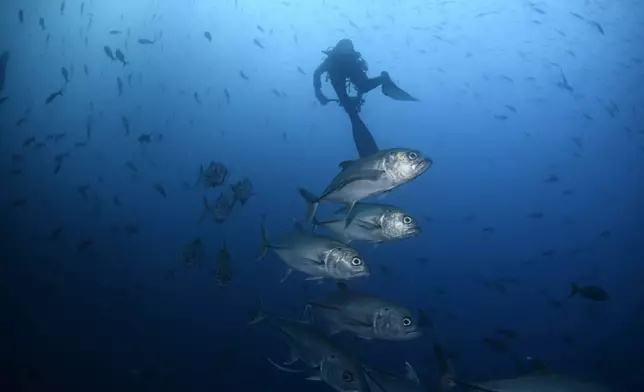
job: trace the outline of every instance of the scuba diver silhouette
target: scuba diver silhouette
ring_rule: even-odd
[[[323,106],[330,102],[338,102],[345,110],[349,116],[352,125],[354,141],[360,157],[364,157],[372,155],[378,151],[376,142],[364,123],[358,115],[364,102],[363,95],[381,85],[383,94],[395,100],[404,101],[419,101],[398,87],[391,79],[388,73],[383,71],[378,77],[371,78],[367,76],[368,65],[359,52],[355,51],[352,41],[348,39],[342,39],[332,48],[322,51],[327,57],[318,67],[314,73],[313,79],[316,98]],[[321,92],[321,75],[326,72],[327,76],[326,80],[330,81],[338,99],[329,99]],[[357,93],[357,96],[349,96],[351,85]]]

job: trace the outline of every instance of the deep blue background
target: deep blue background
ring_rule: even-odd
[[[266,214],[271,237],[289,232],[294,218],[302,218],[306,207],[296,190],[299,185],[319,193],[337,172],[338,162],[356,157],[347,116],[337,106],[320,107],[313,97],[312,72],[322,59],[321,51],[345,36],[353,39],[375,75],[385,69],[421,103],[393,102],[376,91],[369,94],[362,115],[381,147],[405,146],[419,149],[434,160],[434,166],[418,180],[395,191],[383,201],[405,208],[423,222],[424,235],[401,243],[357,247],[374,270],[371,277],[350,285],[426,311],[436,325],[420,339],[407,342],[363,342],[340,336],[368,362],[402,374],[405,359],[413,364],[427,387],[437,382],[432,344],[441,342],[453,356],[459,376],[473,380],[517,375],[515,359],[535,356],[559,372],[606,382],[618,391],[644,391],[644,288],[644,122],[642,112],[644,93],[644,6],[641,1],[476,1],[158,1],[86,1],[81,17],[79,0],[67,0],[62,16],[59,1],[0,1],[0,49],[11,53],[0,112],[0,267],[0,387],[24,390],[237,390],[330,390],[327,386],[277,371],[264,358],[270,356],[281,362],[288,352],[276,333],[265,325],[247,327],[261,293],[271,313],[298,318],[307,299],[333,290],[331,283],[315,286],[296,273],[280,286],[285,267],[273,254],[257,263],[260,215]],[[248,176],[259,193],[220,226],[208,221],[198,226],[203,190],[184,187],[196,181],[199,166],[215,159],[228,165],[231,178],[223,188],[206,192],[212,201],[234,181]],[[229,288],[218,288],[211,272],[221,241],[226,240],[234,261],[234,280]],[[603,286],[611,295],[605,304],[567,298],[572,281]],[[181,265],[182,247],[198,235],[206,242],[207,264],[188,270]],[[500,327],[517,330],[521,338],[508,342],[507,352],[493,352],[482,340]],[[45,106],[46,96],[62,87],[61,66],[73,74],[63,96]],[[102,46],[122,49],[130,65],[109,61]],[[142,146],[135,138],[148,132],[163,133],[163,140]],[[93,119],[93,134],[87,147],[73,146],[84,139],[88,115]],[[53,174],[55,155],[70,152],[59,174]],[[559,88],[561,66],[573,91]],[[126,137],[120,116],[129,117],[132,133]],[[65,132],[65,140],[46,142],[46,135]],[[164,200],[152,186],[160,182],[169,194]],[[139,234],[127,234],[122,227],[136,222]],[[31,136],[47,145],[22,147]],[[88,201],[84,201],[77,188],[89,184]],[[116,77],[125,83],[124,95],[117,96]],[[156,38],[155,45],[139,45],[137,38]],[[92,238],[89,249],[77,252],[79,242]],[[58,240],[47,239],[58,226],[64,228]],[[124,164],[129,160],[139,168],[134,176]],[[540,220],[527,217],[536,211],[545,214]],[[18,8],[24,10],[24,24],[18,21]],[[28,109],[27,122],[16,125]],[[124,206],[112,204],[116,194]],[[26,206],[12,205],[26,197]],[[37,24],[44,17],[46,31]]]

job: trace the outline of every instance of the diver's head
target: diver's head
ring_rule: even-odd
[[[336,54],[351,54],[355,53],[355,51],[353,43],[350,39],[346,38],[345,39],[341,39],[335,46],[333,50]]]

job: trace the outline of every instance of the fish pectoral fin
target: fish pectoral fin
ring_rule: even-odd
[[[318,276],[311,276],[304,279],[307,281],[313,281],[320,280],[324,279],[324,277]]]
[[[306,378],[305,379],[309,381],[322,381],[321,376],[319,374],[315,374]]]
[[[287,270],[285,276],[281,279],[279,283],[281,284],[289,277],[293,270],[290,268],[288,269]]]
[[[356,162],[356,160],[347,160],[340,162],[338,166],[343,170],[347,169],[350,166]]]
[[[380,229],[382,226],[371,222],[363,221],[365,220],[356,219],[355,222],[358,226],[365,229],[370,230]]]
[[[340,182],[336,188],[336,190],[340,189],[354,182],[359,181],[376,181],[381,178],[381,176],[386,173],[381,170],[365,170],[356,173],[352,175]]]
[[[269,358],[266,359],[270,362],[268,363],[270,363],[279,370],[286,372],[295,373],[300,373],[304,372],[304,370],[300,370],[288,368],[284,366],[279,365]]]

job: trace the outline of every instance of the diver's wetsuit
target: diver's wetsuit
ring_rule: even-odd
[[[363,101],[362,95],[383,84],[383,76],[369,78],[366,73],[367,67],[358,52],[347,54],[337,54],[331,52],[314,73],[314,86],[317,96],[321,103],[325,104],[329,101],[321,94],[321,75],[326,72],[331,83],[338,97],[338,101],[348,114],[352,124],[354,141],[360,157],[365,157],[375,154],[378,150],[376,142],[364,123],[358,115]],[[355,97],[350,97],[347,91],[351,83],[359,94]]]

